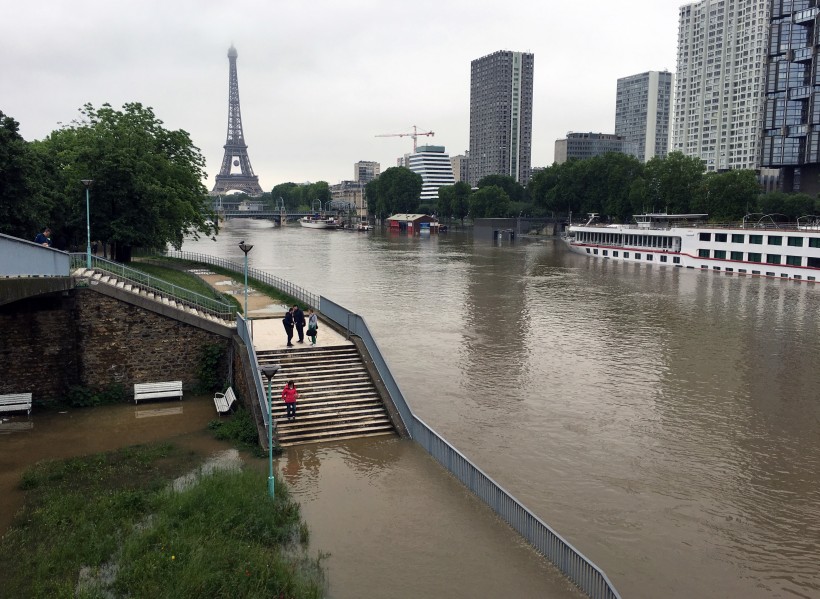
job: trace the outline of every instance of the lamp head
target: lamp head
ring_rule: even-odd
[[[85,180],[81,180],[81,182],[86,188],[90,188],[92,186],[93,182],[93,180],[89,179],[83,179]]]
[[[239,245],[240,249],[247,255],[251,250],[254,246],[251,244],[246,244],[244,240],[239,243]]]
[[[260,367],[259,369],[262,374],[268,379],[268,383],[273,378],[280,369],[280,364],[268,364]]]

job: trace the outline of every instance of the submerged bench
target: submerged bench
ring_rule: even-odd
[[[177,397],[181,400],[183,395],[182,388],[182,381],[167,381],[169,382],[146,383],[134,383],[134,397],[135,405],[139,400],[150,399],[154,399],[172,397]]]
[[[224,394],[217,392],[214,397],[214,401],[216,409],[220,414],[229,412],[236,401],[236,397],[232,388],[233,387],[228,387]]]
[[[0,395],[0,412],[22,411],[25,410],[29,415],[32,408],[32,393],[18,393],[16,394],[10,394]]]

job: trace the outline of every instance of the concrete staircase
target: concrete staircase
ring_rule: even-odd
[[[282,350],[267,350],[257,351],[259,366],[277,362],[281,367],[274,380],[273,393],[273,413],[280,445],[285,446],[381,435],[391,435],[395,432],[384,405],[355,346],[351,345],[314,347],[308,346]],[[289,422],[285,419],[286,409],[281,397],[281,390],[291,378],[295,383],[299,393],[296,420]]]
[[[204,310],[195,308],[179,299],[151,289],[146,289],[141,286],[128,281],[120,280],[114,275],[106,272],[102,272],[95,269],[78,268],[71,275],[87,279],[90,285],[96,285],[103,284],[132,293],[136,295],[205,319],[222,325],[232,327],[237,326],[234,319],[223,319]]]

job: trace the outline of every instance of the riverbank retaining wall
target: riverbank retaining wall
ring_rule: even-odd
[[[131,396],[134,383],[182,380],[186,391],[198,385],[203,355],[207,346],[217,344],[223,347],[225,356],[217,368],[220,379],[227,380],[232,333],[204,329],[191,322],[158,312],[88,288],[79,288],[35,297],[0,306],[0,361],[3,365],[0,393],[32,392],[35,404],[53,402],[65,396],[70,387],[78,386],[97,391],[116,385],[121,385],[127,396]]]

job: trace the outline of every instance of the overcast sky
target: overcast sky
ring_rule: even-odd
[[[251,164],[266,192],[278,183],[326,180],[332,184],[352,177],[354,161],[377,160],[383,170],[396,164],[396,158],[412,149],[411,138],[376,138],[376,134],[408,132],[413,124],[436,135],[419,140],[444,145],[451,157],[468,149],[470,61],[501,49],[535,53],[532,166],[551,165],[555,140],[572,131],[613,132],[616,79],[650,70],[675,69],[679,0],[626,0],[590,3],[577,0],[422,0],[393,2],[369,0],[257,1],[157,0],[46,0],[27,2],[1,0],[3,17],[0,21],[0,110],[20,122],[20,132],[26,140],[42,139],[62,123],[71,121],[82,104],[140,102],[151,107],[168,128],[187,130],[206,158],[209,190],[220,167],[227,130],[229,48],[232,42],[238,51],[238,75],[243,127]]]

